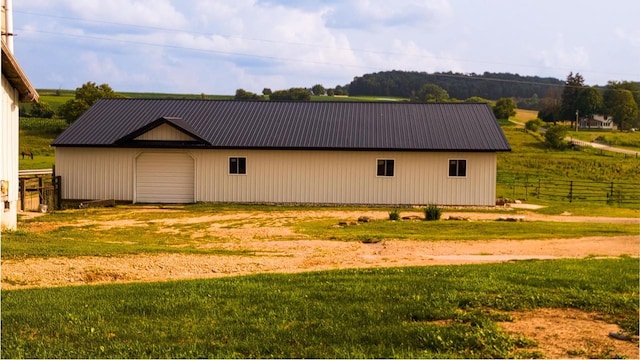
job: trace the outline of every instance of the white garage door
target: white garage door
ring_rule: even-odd
[[[136,202],[141,203],[194,203],[194,160],[187,153],[143,153],[136,159]]]

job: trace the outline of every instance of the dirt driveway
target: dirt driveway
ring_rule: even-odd
[[[233,213],[185,218],[170,218],[159,220],[166,225],[178,223],[213,223],[209,230],[232,240],[209,245],[213,249],[250,251],[254,256],[169,254],[104,257],[90,257],[7,260],[2,260],[2,289],[77,285],[93,283],[144,282],[200,278],[211,278],[259,273],[285,272],[289,273],[332,269],[401,266],[419,266],[482,263],[532,259],[583,258],[587,256],[616,257],[621,255],[640,256],[640,236],[594,237],[572,239],[526,240],[446,241],[431,242],[404,240],[387,240],[371,244],[318,239],[298,240],[280,240],[295,233],[281,219],[294,218],[301,219],[325,217],[354,220],[363,216],[373,219],[383,219],[389,217],[385,211],[289,211],[273,213]],[[626,218],[593,218],[570,216],[549,216],[526,212],[520,219],[531,220],[582,222],[640,223],[640,219]],[[46,230],[51,230],[53,226],[94,224],[102,228],[139,226],[145,223],[128,220],[113,220],[97,221],[79,220],[74,223],[55,224],[45,223]],[[448,212],[443,214],[443,218],[455,217],[473,220],[492,220],[506,216],[493,213]],[[231,228],[219,225],[221,221],[231,221],[245,218],[260,219],[260,225]],[[32,231],[44,230],[33,224]]]
[[[530,259],[582,258],[587,256],[614,257],[625,255],[640,257],[640,236],[594,237],[568,239],[528,240],[448,241],[431,242],[403,240],[389,240],[369,244],[318,239],[296,240],[281,240],[277,238],[293,234],[292,230],[284,225],[279,226],[277,218],[281,213],[274,214],[264,213],[261,218],[273,217],[268,225],[216,229],[219,233],[227,232],[234,240],[210,245],[223,250],[250,250],[254,256],[169,254],[108,257],[91,257],[7,260],[2,260],[2,290],[11,289],[108,283],[145,282],[200,278],[212,278],[260,273],[291,273],[307,271],[349,268],[444,265],[497,262]],[[600,321],[600,315],[571,310],[540,309],[532,312],[514,314],[514,322],[501,325],[507,330],[534,338],[538,343],[538,349],[551,358],[621,356],[639,358],[638,343],[611,339],[608,334],[619,330],[618,326]],[[532,213],[525,215],[526,220],[626,223],[640,223],[640,219],[626,218],[593,218],[566,216],[546,216]],[[389,214],[381,211],[361,212],[337,211],[331,213],[303,212],[286,215],[306,218],[331,216],[338,219],[357,218],[364,215],[373,218],[386,218]],[[476,220],[494,220],[501,215],[485,213],[449,213],[443,214],[443,218],[455,216]],[[173,221],[199,222],[218,221],[230,215],[214,215],[199,218],[167,219],[167,224]],[[121,226],[137,226],[136,222],[111,220],[98,223],[102,227]],[[255,218],[255,214],[234,213],[233,217],[251,216]]]

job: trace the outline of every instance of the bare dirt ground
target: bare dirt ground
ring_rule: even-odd
[[[372,218],[386,218],[388,213],[380,211],[361,212],[339,211],[332,212],[304,211],[277,213],[215,215],[192,218],[157,220],[167,224],[174,222],[196,223],[249,218],[267,220],[259,226],[248,225],[237,228],[226,228],[214,223],[207,230],[234,240],[210,245],[219,249],[252,251],[252,256],[170,254],[109,257],[93,257],[2,260],[2,290],[12,289],[90,284],[161,281],[200,278],[212,278],[260,273],[290,273],[349,268],[445,265],[512,261],[531,259],[583,258],[587,256],[614,257],[625,255],[640,257],[640,236],[594,237],[570,239],[532,240],[444,241],[433,242],[402,240],[388,240],[371,244],[312,239],[290,241],[281,239],[294,234],[282,219],[297,218],[331,217],[347,219],[365,216]],[[638,342],[615,340],[607,335],[620,330],[616,325],[606,324],[595,314],[589,314],[578,311],[542,309],[526,313],[513,313],[514,321],[502,324],[505,329],[535,339],[539,345],[538,349],[551,358],[582,357],[611,357],[620,355],[630,358],[639,358]],[[525,213],[525,220],[626,223],[640,223],[640,219],[627,218],[577,217],[569,215],[551,216]],[[463,213],[447,212],[442,217],[459,217],[471,220],[494,220],[501,215],[487,213]],[[142,222],[127,220],[113,220],[96,223],[103,228],[117,226],[141,226]],[[46,229],[31,228],[30,231],[46,231],[57,225],[48,224]],[[84,225],[97,222],[83,221],[74,225]]]

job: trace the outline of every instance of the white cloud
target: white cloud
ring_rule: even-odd
[[[632,47],[640,49],[640,29],[628,30],[620,27],[616,27],[615,32],[616,36],[624,41]]]
[[[541,50],[535,55],[543,66],[550,68],[566,70],[569,69],[575,72],[583,72],[591,67],[590,62],[589,54],[586,48],[582,46],[570,46],[565,44],[564,35],[560,33],[556,35],[556,40],[551,48]]]
[[[143,26],[152,26],[174,28],[179,28],[187,25],[187,20],[172,4],[169,0],[120,0],[98,1],[76,0],[58,0],[50,3],[58,8],[63,7],[68,8],[72,16],[76,16],[89,20],[98,20],[102,21],[132,24]]]
[[[400,26],[402,27],[423,26],[439,22],[440,18],[444,16],[448,16],[451,12],[451,7],[448,0],[396,1],[356,0],[354,1],[344,1],[337,2],[332,6],[331,10],[326,12],[325,17],[328,25],[332,27],[343,28],[354,28],[363,29],[381,27],[393,27]]]
[[[87,81],[106,82],[121,91],[170,91],[232,94],[238,87],[259,93],[265,86],[274,90],[297,86],[311,86],[319,82],[326,87],[346,84],[355,76],[377,71],[393,70],[477,72],[494,71],[563,77],[570,71],[592,71],[636,74],[640,42],[636,19],[616,18],[616,26],[576,30],[556,22],[545,28],[529,27],[514,29],[521,25],[513,17],[513,12],[526,7],[529,19],[545,18],[549,15],[547,6],[520,6],[515,3],[491,0],[489,4],[456,0],[398,0],[393,2],[374,0],[322,0],[312,1],[268,0],[55,0],[14,1],[14,19],[19,35],[15,45],[21,63],[37,87],[74,88]],[[554,19],[567,18],[571,5],[555,8]]]

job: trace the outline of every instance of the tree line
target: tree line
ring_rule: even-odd
[[[368,74],[354,78],[352,82],[346,86],[349,94],[355,96],[365,95],[374,96],[391,96],[409,98],[415,98],[424,84],[434,84],[446,90],[451,98],[458,99],[467,99],[471,97],[477,97],[495,100],[506,97],[512,97],[516,99],[534,99],[532,104],[528,106],[526,102],[517,105],[523,108],[528,108],[537,106],[535,99],[547,93],[551,87],[561,88],[564,84],[562,80],[550,77],[526,76],[515,74],[486,72],[482,74],[471,73],[467,74],[448,72],[437,72],[433,73],[400,71],[394,70]]]
[[[609,81],[605,87],[586,86],[583,76],[578,73],[574,74],[571,72],[567,77],[562,92],[554,92],[542,99],[538,117],[544,121],[555,123],[562,120],[570,120],[572,127],[578,119],[592,116],[598,114],[612,117],[614,122],[620,130],[640,127],[640,83],[627,81]]]
[[[620,129],[640,128],[640,82],[610,82],[604,87],[586,87],[583,75],[570,73],[565,81],[552,78],[543,78],[504,73],[485,73],[481,75],[475,74],[407,72],[394,70],[355,77],[350,84],[328,88],[318,83],[309,88],[293,88],[273,91],[269,88],[264,88],[261,95],[237,88],[234,100],[310,101],[312,95],[389,96],[405,98],[409,101],[418,102],[452,102],[459,101],[492,103],[496,118],[503,119],[513,115],[515,108],[522,108],[539,110],[538,116],[541,120],[555,123],[564,120],[574,121],[578,118],[598,114],[611,116]],[[22,116],[50,118],[55,116],[65,118],[70,124],[74,121],[100,98],[123,97],[106,84],[98,85],[92,82],[88,82],[76,89],[74,98],[66,102],[56,111],[46,103],[42,102],[32,105],[28,111],[21,109]]]

